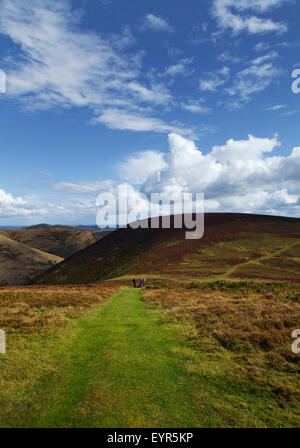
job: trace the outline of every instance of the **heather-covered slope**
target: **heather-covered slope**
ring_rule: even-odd
[[[205,236],[199,240],[185,240],[185,229],[139,229],[123,228],[115,231],[96,243],[79,252],[50,270],[35,281],[45,284],[89,283],[111,278],[121,277],[128,278],[134,275],[139,276],[164,278],[185,281],[212,280],[218,278],[236,278],[290,280],[300,281],[300,219],[242,214],[205,214]]]

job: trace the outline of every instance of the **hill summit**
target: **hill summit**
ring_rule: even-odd
[[[94,244],[80,251],[52,268],[35,281],[41,284],[68,284],[89,283],[121,277],[130,279],[134,276],[140,276],[183,281],[201,281],[225,278],[235,278],[285,280],[300,280],[300,219],[259,215],[211,213],[205,215],[205,229],[204,238],[197,240],[185,240],[185,229],[176,229],[172,224],[170,229],[139,228],[135,230],[129,227],[118,229]]]

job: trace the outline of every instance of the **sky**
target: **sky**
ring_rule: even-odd
[[[242,212],[300,217],[300,136],[299,132],[300,96],[291,86],[298,81],[292,77],[293,71],[300,67],[299,0],[154,0],[145,1],[135,0],[0,0],[0,226],[29,225],[44,222],[52,224],[95,224],[97,212],[96,197],[102,192],[116,192],[119,184],[126,184],[134,201],[156,192],[167,197],[185,192],[205,194],[205,212]]]

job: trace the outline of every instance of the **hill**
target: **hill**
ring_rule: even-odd
[[[42,224],[37,226],[33,226],[25,229],[11,230],[1,230],[0,233],[5,235],[9,238],[16,241],[27,245],[33,248],[64,258],[68,257],[80,250],[94,243],[104,236],[108,232],[97,230],[99,231],[90,231],[69,226],[50,226],[46,224]]]
[[[39,224],[26,227],[25,229],[31,230],[40,229],[45,229],[50,228],[55,226],[52,226],[45,223],[41,224]]]
[[[103,230],[99,230],[99,227],[96,225],[77,225],[79,226],[63,225],[59,224],[51,225],[45,223],[41,223],[43,224],[39,224],[25,227],[14,227],[10,226],[6,227],[0,227],[0,229],[6,229],[4,228],[11,229],[27,229],[31,230],[38,229],[61,228],[68,229],[74,228],[79,229],[90,231],[103,232],[111,231],[115,229],[108,228]]]
[[[41,284],[71,284],[96,282],[112,278],[130,279],[134,276],[184,281],[197,281],[231,279],[285,280],[300,281],[300,219],[268,216],[240,214],[220,214],[205,214],[205,236],[199,240],[185,240],[185,229],[142,229],[120,228],[98,242],[75,254],[68,259],[54,267],[35,281]]]
[[[35,277],[42,272],[49,269],[49,267],[63,260],[62,258],[30,247],[26,245],[13,240],[2,234],[0,234],[0,285],[20,285],[29,284],[32,280]]]

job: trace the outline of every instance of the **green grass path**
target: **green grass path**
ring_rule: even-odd
[[[147,427],[164,426],[168,427],[181,426],[187,427],[203,425],[199,414],[205,414],[203,407],[196,399],[197,389],[193,376],[186,372],[186,362],[192,362],[193,355],[189,349],[181,346],[180,329],[176,324],[161,324],[161,311],[147,307],[141,302],[138,290],[126,289],[109,300],[106,305],[80,320],[81,331],[72,345],[69,356],[60,372],[40,385],[38,393],[41,402],[40,407],[34,414],[28,409],[25,425],[43,427]]]
[[[126,289],[113,297],[103,306],[96,307],[80,319],[76,319],[71,327],[60,329],[55,338],[36,339],[37,346],[28,353],[34,358],[42,359],[47,352],[49,357],[45,368],[41,363],[39,376],[35,374],[23,390],[17,388],[9,400],[5,399],[0,408],[0,427],[141,427],[175,427],[226,427],[295,426],[299,417],[294,413],[280,408],[269,390],[263,385],[249,383],[249,379],[242,374],[241,367],[235,360],[235,355],[227,351],[213,338],[194,338],[194,328],[192,324],[167,321],[161,309],[149,307],[140,300],[140,290]],[[18,383],[18,378],[12,378],[11,384],[12,392],[7,391],[8,397],[14,390],[14,383]],[[22,351],[19,355],[22,360]]]

